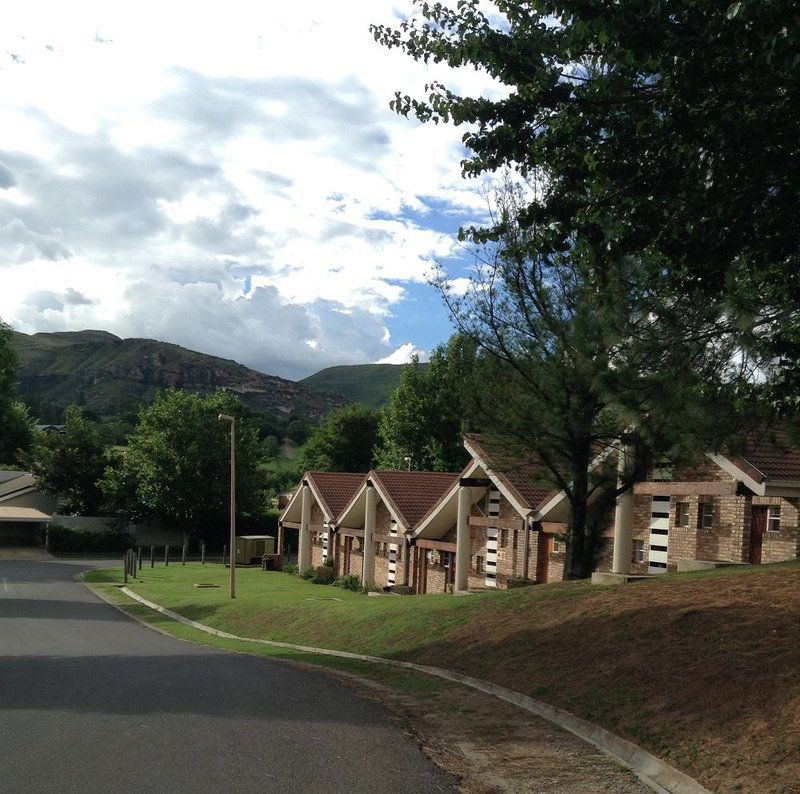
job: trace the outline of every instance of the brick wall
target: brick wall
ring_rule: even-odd
[[[764,532],[762,546],[762,563],[777,562],[800,558],[800,529],[799,524],[800,500],[794,498],[790,499],[775,497],[752,497],[753,506],[773,505],[780,507],[781,517],[779,532]]]

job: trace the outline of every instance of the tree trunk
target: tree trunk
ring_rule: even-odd
[[[587,548],[587,505],[589,485],[589,450],[581,450],[576,457],[575,469],[573,473],[572,498],[570,502],[570,515],[568,530],[564,576],[568,579],[578,579],[588,577],[591,573],[591,560],[593,556],[593,549]]]

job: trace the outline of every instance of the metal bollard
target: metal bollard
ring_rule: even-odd
[[[165,547],[165,567],[168,566],[169,562],[169,547],[167,544]]]
[[[201,565],[205,565],[205,542],[201,540]]]
[[[183,567],[186,563],[186,557],[187,547],[185,543],[182,547],[181,563]]]
[[[155,546],[151,545],[150,550],[150,567],[154,569],[154,554]]]

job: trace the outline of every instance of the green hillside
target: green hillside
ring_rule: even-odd
[[[236,362],[197,352],[172,344],[146,339],[122,339],[104,331],[87,330],[76,332],[42,333],[28,335],[15,332],[12,340],[20,362],[17,389],[37,419],[44,422],[59,422],[67,405],[77,402],[104,424],[119,424],[121,430],[132,425],[140,407],[149,403],[160,389],[173,387],[206,394],[220,387],[237,393],[246,407],[283,425],[295,416],[315,422],[321,421],[333,409],[345,404],[347,400],[336,395],[322,394],[305,385],[255,371]]]
[[[341,395],[351,401],[376,409],[388,403],[391,394],[398,385],[403,365],[387,364],[365,364],[337,366],[324,369],[304,379],[300,382],[316,390],[328,393]],[[424,368],[427,364],[419,365]]]

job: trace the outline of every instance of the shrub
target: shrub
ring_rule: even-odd
[[[283,572],[290,574],[298,574],[298,565],[293,563],[287,563],[282,566]]]
[[[335,585],[355,592],[361,592],[361,583],[360,579],[357,575],[351,574],[349,575],[338,577],[334,582]]]
[[[323,565],[316,568],[315,575],[311,582],[317,584],[333,584],[335,577],[335,573],[332,567]]]
[[[334,559],[330,557],[324,561],[323,566],[329,568],[333,568],[334,566]]]
[[[48,530],[48,546],[50,551],[58,553],[78,553],[111,552],[120,554],[134,546],[135,540],[127,533],[110,530],[97,532],[76,528],[71,528],[59,525],[51,525]]]
[[[316,574],[316,571],[313,565],[306,565],[300,574],[301,578],[305,580],[310,580],[314,578]]]

